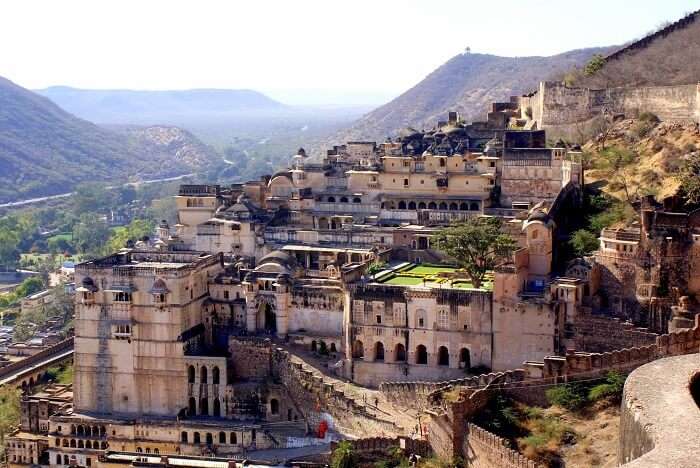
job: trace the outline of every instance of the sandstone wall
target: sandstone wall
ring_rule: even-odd
[[[528,96],[519,97],[520,107],[532,109],[532,119],[537,121],[540,128],[556,127],[581,123],[604,114],[612,115],[621,114],[628,118],[636,117],[643,112],[652,112],[662,120],[700,121],[700,101],[698,97],[698,85],[694,84],[670,86],[657,86],[596,89],[568,87],[559,82],[541,82],[537,91]]]
[[[539,466],[533,461],[528,459],[508,446],[507,441],[473,424],[469,423],[467,427],[463,448],[463,458],[468,461],[467,466],[471,468],[536,468]]]
[[[262,380],[268,378],[271,374],[271,354],[272,350],[268,342],[263,341],[256,339],[250,339],[235,337],[229,338],[229,348],[232,358],[230,360],[234,379],[247,380]]]
[[[575,343],[577,351],[600,352],[611,351],[617,349],[629,348],[646,346],[655,343],[657,335],[629,324],[622,323],[621,319],[588,315],[579,315],[574,325],[575,331]]]

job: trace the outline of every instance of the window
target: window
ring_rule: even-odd
[[[181,442],[184,443],[188,443],[188,433],[184,431],[181,434]]]
[[[404,187],[408,187],[409,185],[409,179],[404,179],[403,183]]]
[[[131,300],[131,294],[127,292],[116,292],[115,294],[114,292],[113,300],[116,302],[130,302]]]
[[[378,341],[375,345],[374,361],[383,362],[385,353],[384,352],[384,347],[383,343],[379,342]]]
[[[438,351],[438,365],[441,366],[445,366],[449,367],[449,352],[446,346],[441,346]]]
[[[449,320],[448,311],[446,310],[439,310],[438,315],[438,324],[440,329],[448,329],[449,327]]]
[[[382,322],[382,318],[381,314],[377,314],[376,317],[376,322],[377,324],[381,324]]]
[[[270,401],[271,414],[274,415],[278,415],[279,413],[279,402],[278,400],[273,398]]]
[[[445,167],[446,165],[446,159],[444,158],[439,158],[440,164],[439,162],[440,166],[441,167]]]
[[[219,443],[224,444],[226,443],[226,436],[225,432],[220,432],[219,435]]]
[[[226,290],[224,292],[224,299],[229,299],[229,292],[230,291]]]
[[[416,364],[427,364],[428,359],[426,346],[422,345],[418,345],[416,349],[416,355],[415,360]]]

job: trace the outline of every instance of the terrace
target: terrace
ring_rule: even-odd
[[[490,291],[493,289],[493,272],[488,272],[483,283],[480,288],[475,288],[468,276],[457,267],[452,265],[436,264],[425,264],[403,263],[377,273],[374,277],[375,281],[382,284],[411,287],[437,288],[485,290]]]

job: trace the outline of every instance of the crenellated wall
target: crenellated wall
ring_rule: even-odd
[[[509,447],[506,440],[479,427],[471,423],[468,423],[463,448],[464,459],[469,460],[469,468],[538,468],[540,465],[522,455]]]

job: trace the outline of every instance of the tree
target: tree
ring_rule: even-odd
[[[15,428],[20,423],[20,390],[10,385],[7,385],[0,387],[0,447],[4,447],[4,439],[7,434]]]
[[[103,184],[95,183],[84,183],[77,186],[72,197],[73,206],[73,210],[76,216],[81,216],[88,213],[100,212],[110,207],[114,204],[114,193],[109,191]]]
[[[602,69],[606,62],[604,57],[600,54],[595,54],[589,61],[584,68],[584,75],[591,76],[597,73],[601,69]]]
[[[107,225],[100,219],[93,215],[83,214],[80,218],[80,222],[74,226],[72,240],[73,244],[78,252],[82,254],[86,254],[92,256],[98,256],[104,249],[105,244],[110,235]]]
[[[639,159],[637,154],[627,149],[618,147],[611,147],[600,152],[600,157],[597,162],[597,167],[604,175],[610,179],[609,188],[614,191],[619,189],[624,192],[626,201],[631,205],[637,197],[639,190],[639,185],[633,189],[632,183],[636,168],[635,162]]]
[[[584,256],[589,254],[598,249],[599,245],[599,241],[596,235],[585,229],[581,229],[574,232],[569,242],[578,256]]]
[[[335,450],[333,451],[331,459],[331,468],[352,468],[358,465],[357,464],[356,457],[352,445],[349,441],[344,440],[344,441],[339,442]]]
[[[20,258],[20,253],[18,247],[19,247],[20,239],[17,233],[6,227],[2,227],[0,230],[0,265],[10,268],[16,266]]]
[[[681,192],[689,205],[695,205],[700,204],[700,153],[695,152],[688,156],[684,163],[679,175]]]
[[[512,253],[516,248],[517,244],[510,236],[501,232],[501,220],[497,218],[482,218],[474,217],[463,223],[451,226],[439,232],[435,238],[440,249],[453,258],[466,272],[476,288],[480,287],[487,272],[494,269],[498,262]]]
[[[106,253],[110,253],[123,248],[128,240],[133,240],[135,241],[152,234],[155,226],[153,220],[135,219],[129,225],[115,229],[111,236],[107,245]]]

